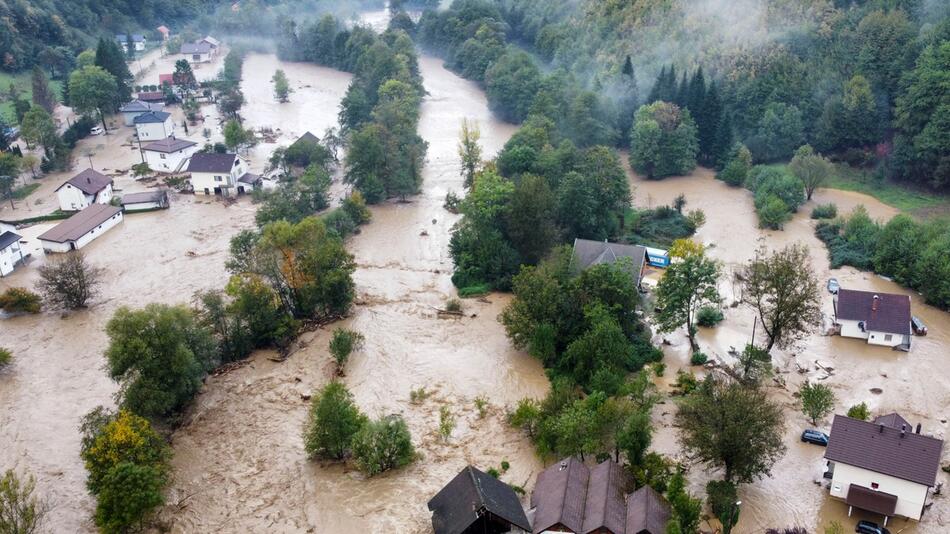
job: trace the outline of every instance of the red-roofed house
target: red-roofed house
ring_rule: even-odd
[[[167,74],[159,74],[159,87],[166,85],[170,86],[174,86],[174,76],[171,72]]]
[[[835,298],[835,323],[840,326],[841,336],[865,339],[870,344],[894,347],[902,346],[909,349],[911,341],[911,305],[909,296],[903,295],[840,289]]]

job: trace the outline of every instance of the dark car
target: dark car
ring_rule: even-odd
[[[808,429],[804,431],[801,436],[801,441],[823,446],[827,446],[829,441],[829,436],[826,434],[817,430]]]
[[[912,316],[911,321],[912,328],[914,333],[919,336],[926,336],[928,331],[926,325],[916,316]]]
[[[866,534],[890,534],[890,531],[884,527],[882,527],[875,523],[870,521],[863,520],[859,521],[855,529],[855,533]]]
[[[830,278],[827,283],[827,290],[833,294],[837,294],[840,288],[840,284],[836,278]]]

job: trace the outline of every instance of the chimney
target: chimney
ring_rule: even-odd
[[[873,298],[872,307],[872,311],[878,311],[879,306],[880,298],[878,295],[874,295]]]
[[[905,436],[906,432],[906,425],[904,424],[901,425],[901,430],[900,437],[902,438]]]
[[[87,177],[87,183],[90,184],[91,184],[91,178],[89,177]]]
[[[921,429],[922,427],[921,423],[918,423],[916,427],[916,434],[920,434],[921,433]]]
[[[879,433],[883,433],[884,429],[884,425],[882,424],[878,424],[879,429]]]
[[[567,462],[565,461],[561,461],[559,467],[559,471],[562,471],[567,468]]]

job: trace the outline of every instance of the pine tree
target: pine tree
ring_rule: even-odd
[[[676,91],[675,96],[674,103],[681,107],[686,107],[688,99],[689,89],[689,85],[685,70],[682,74],[681,79]]]
[[[705,113],[705,102],[707,94],[707,90],[702,68],[701,66],[694,74],[690,80],[686,97],[685,105],[690,111],[701,129]]]
[[[704,162],[715,165],[718,156],[715,152],[717,137],[724,119],[723,114],[723,106],[717,83],[712,81],[706,92],[702,108],[701,118],[697,119],[700,153]],[[726,136],[727,140],[726,149],[731,148],[731,125],[727,124],[729,131]]]
[[[731,151],[733,142],[733,132],[730,114],[726,111],[721,114],[721,119],[718,123],[715,134],[714,140],[710,149],[709,160],[709,164],[713,165],[717,168],[722,168],[726,163]]]
[[[649,94],[646,104],[650,104],[662,99],[662,95],[666,81],[666,67],[664,64]]]
[[[48,80],[41,67],[37,65],[32,68],[32,95],[33,103],[47,111],[48,113],[52,113],[56,106],[56,98],[49,85]]]
[[[117,86],[116,97],[113,111],[117,110],[118,107],[131,100],[132,89],[131,84],[133,77],[126,63],[125,55],[117,43],[112,40],[100,38],[96,51],[96,55],[95,64],[104,69],[116,78]]]
[[[675,66],[672,64],[666,74],[666,78],[664,82],[660,100],[672,103],[675,99],[677,91],[677,80]]]
[[[627,56],[622,71],[620,83],[621,87],[620,107],[617,122],[617,127],[620,133],[622,146],[629,146],[629,137],[633,122],[635,113],[639,105],[639,93],[636,80],[634,67],[633,67],[630,56]]]

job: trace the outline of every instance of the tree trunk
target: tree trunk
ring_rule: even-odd
[[[98,109],[100,117],[100,118],[103,128],[103,132],[104,134],[108,132],[107,124],[106,123],[103,112],[102,112],[101,108]]]

